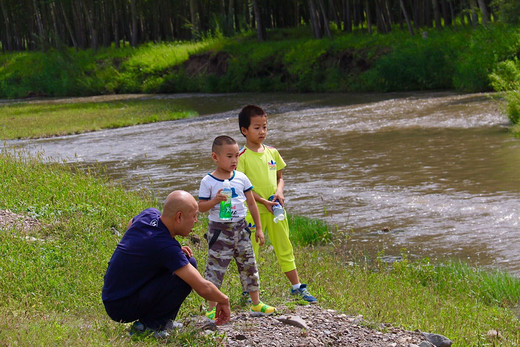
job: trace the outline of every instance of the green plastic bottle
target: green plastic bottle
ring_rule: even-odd
[[[232,217],[232,193],[231,186],[229,180],[225,179],[223,183],[223,187],[222,194],[226,195],[227,199],[226,201],[221,201],[220,203],[220,207],[219,218],[223,221],[231,221]]]

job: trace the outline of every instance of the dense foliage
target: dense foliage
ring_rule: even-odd
[[[404,30],[396,30],[388,34],[346,34],[336,30],[334,39],[313,40],[310,27],[272,31],[268,41],[258,42],[253,31],[230,38],[214,38],[196,42],[148,44],[135,48],[87,50],[64,49],[41,52],[26,52],[6,53],[0,56],[0,97],[17,98],[31,96],[66,96],[132,93],[223,92],[249,91],[330,92],[453,89],[463,91],[491,91],[489,76],[499,63],[518,56],[520,49],[520,34],[517,27],[496,23],[487,27],[424,31],[424,36],[411,36]]]
[[[33,50],[64,47],[74,47],[80,49],[119,46],[129,43],[133,46],[151,41],[155,42],[181,40],[195,40],[219,34],[230,36],[256,28],[259,39],[264,40],[269,29],[293,28],[303,25],[311,25],[314,37],[319,38],[326,36],[331,37],[333,28],[347,32],[362,29],[368,32],[389,33],[393,28],[406,26],[410,34],[414,35],[419,29],[434,27],[440,29],[457,25],[485,25],[499,17],[510,22],[518,21],[519,5],[515,0],[376,0],[372,1],[350,0],[249,0],[245,1],[229,0],[183,0],[179,1],[163,0],[2,0],[0,4],[0,45],[3,51]]]

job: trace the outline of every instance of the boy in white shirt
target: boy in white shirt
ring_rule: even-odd
[[[237,265],[243,290],[249,293],[252,303],[250,310],[251,316],[271,315],[276,309],[261,302],[259,298],[259,276],[254,253],[250,237],[252,232],[247,228],[245,218],[247,214],[246,202],[252,217],[256,224],[255,241],[260,245],[265,244],[258,209],[252,192],[253,186],[245,174],[235,170],[238,163],[239,150],[238,145],[234,139],[228,136],[219,136],[213,141],[212,152],[212,158],[217,165],[216,169],[202,179],[199,191],[199,212],[209,211],[209,223],[207,232],[208,248],[208,255],[205,273],[205,278],[220,288],[231,259],[234,258]],[[224,180],[229,180],[232,191],[232,217],[230,221],[220,219],[220,202],[227,200],[226,195],[222,194]],[[209,319],[214,320],[216,303],[209,301],[206,315]]]

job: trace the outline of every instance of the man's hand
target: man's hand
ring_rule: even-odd
[[[227,323],[230,319],[230,305],[228,300],[226,303],[217,303],[216,309],[215,324],[218,325],[222,325]]]
[[[192,257],[193,255],[193,253],[191,249],[189,248],[191,247],[186,246],[182,246],[181,249],[183,252],[188,258],[188,259]]]

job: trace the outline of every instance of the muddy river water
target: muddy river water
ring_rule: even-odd
[[[238,129],[237,116],[239,109],[249,103],[260,104],[269,114],[267,144],[277,147],[288,165],[284,171],[286,206],[289,213],[320,218],[351,233],[350,246],[358,251],[373,255],[382,250],[388,257],[399,256],[405,248],[411,257],[454,258],[485,267],[498,268],[520,275],[520,141],[507,132],[508,121],[498,102],[483,94],[438,93],[380,94],[272,94],[173,95],[151,96],[158,98],[175,98],[181,104],[196,110],[201,116],[192,119],[151,124],[70,136],[9,143],[80,165],[103,164],[111,177],[131,189],[143,187],[152,190],[161,201],[172,189],[185,189],[197,196],[200,179],[214,167],[209,153],[213,137],[222,134],[233,136],[241,145],[245,142]]]

